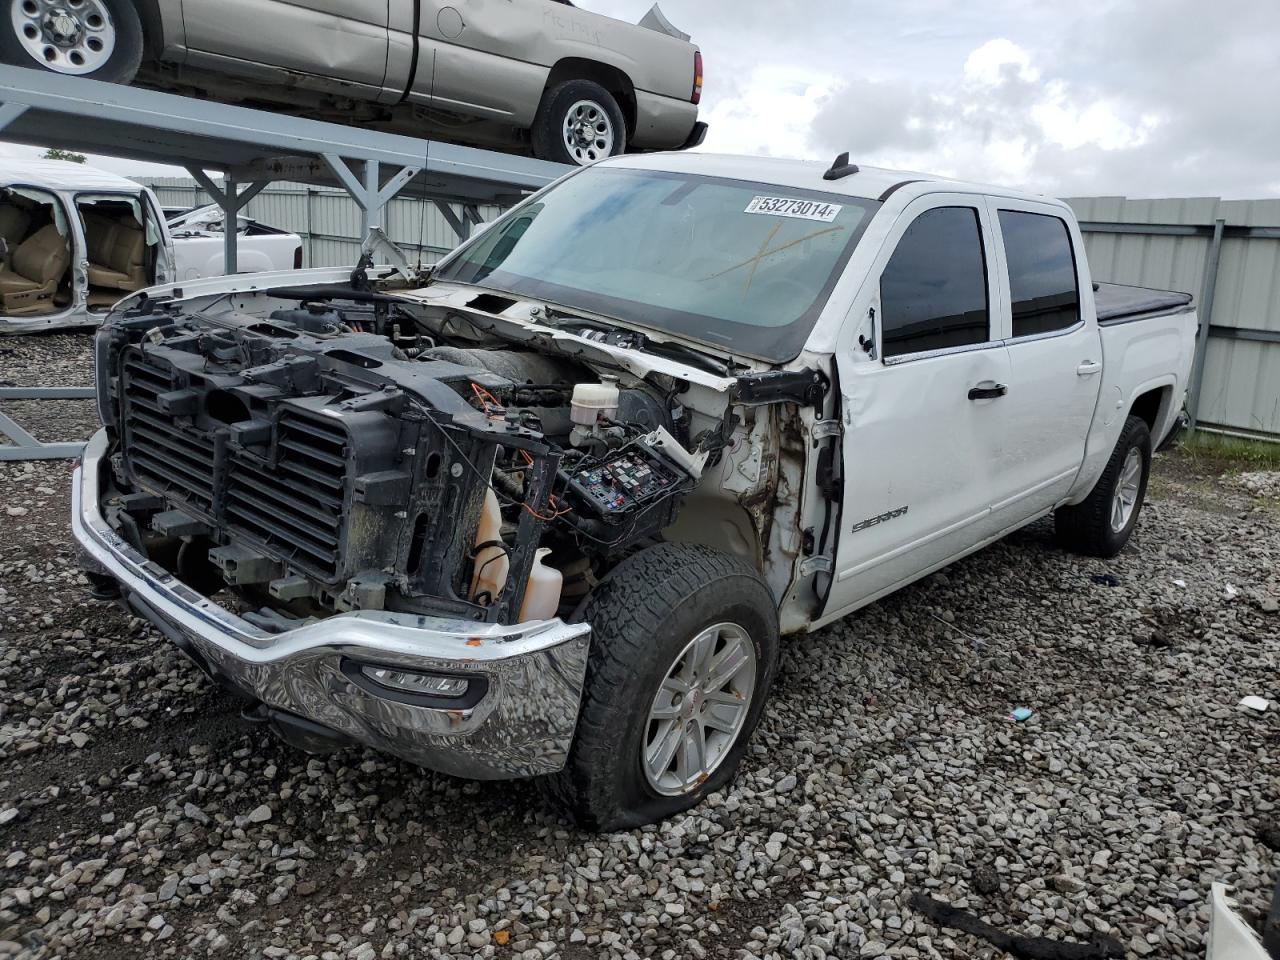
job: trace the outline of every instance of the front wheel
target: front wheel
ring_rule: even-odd
[[[1094,488],[1086,499],[1079,504],[1060,508],[1055,512],[1055,532],[1061,545],[1077,553],[1106,558],[1116,556],[1127,543],[1137,522],[1145,496],[1152,455],[1152,444],[1148,426],[1140,417],[1129,416],[1108,462]]]
[[[13,65],[42,69],[52,72],[126,84],[131,82],[137,73],[143,54],[143,30],[137,10],[129,0],[0,0],[0,11],[7,3],[9,16],[0,15],[0,61]]]
[[[552,797],[585,827],[609,831],[653,822],[689,808],[731,780],[761,714],[775,672],[778,652],[778,626],[774,599],[759,575],[742,561],[704,546],[662,543],[622,562],[597,588],[585,606],[585,617],[594,629],[578,730],[565,768],[544,783]]]
[[[585,165],[603,158],[623,153],[626,147],[626,129],[623,114],[615,98],[601,86],[589,80],[570,80],[547,90],[537,112],[531,132],[533,151],[538,158],[571,165]]]

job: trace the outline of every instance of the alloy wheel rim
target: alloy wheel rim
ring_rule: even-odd
[[[101,0],[11,0],[11,22],[20,44],[35,61],[47,69],[64,74],[79,75],[90,73],[102,67],[113,53],[116,41],[116,28],[108,10]]]
[[[607,112],[597,102],[584,100],[574,103],[566,113],[562,128],[563,142],[569,154],[580,166],[611,155],[615,139],[613,124]]]
[[[1136,509],[1142,473],[1142,458],[1141,451],[1135,447],[1130,449],[1125,459],[1113,497],[1111,513],[1111,525],[1113,532],[1118,533],[1124,530],[1130,521]]]
[[[723,762],[742,734],[751,705],[758,670],[755,649],[748,632],[737,624],[722,622],[703,629],[685,646],[669,668],[650,706],[640,758],[649,784],[659,795],[676,796],[696,790]]]

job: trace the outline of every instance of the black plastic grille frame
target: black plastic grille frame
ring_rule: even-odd
[[[279,556],[325,580],[336,578],[341,564],[343,523],[348,501],[347,462],[350,454],[348,436],[340,425],[292,411],[281,412],[274,434],[274,459],[217,442],[213,432],[195,427],[189,418],[164,411],[159,397],[184,388],[178,372],[149,361],[141,351],[131,350],[123,363],[123,425],[126,441],[122,447],[130,473],[145,487],[265,546]]]
[[[125,360],[122,380],[123,386],[124,427],[130,468],[139,479],[160,493],[193,506],[206,515],[212,515],[215,490],[215,444],[210,435],[178,422],[179,418],[161,409],[158,397],[179,387],[174,373],[149,363],[135,352]]]
[[[341,428],[317,419],[287,413],[279,419],[276,436],[277,459],[274,468],[241,452],[232,457],[225,503],[226,520],[232,526],[269,545],[295,563],[328,578],[335,576],[340,565],[342,528],[347,489],[347,436]]]

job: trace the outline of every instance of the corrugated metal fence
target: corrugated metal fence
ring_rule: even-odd
[[[1199,423],[1253,433],[1280,435],[1280,200],[1225,201],[1215,198],[1133,200],[1120,197],[1070,198],[1085,233],[1088,259],[1095,280],[1177,289],[1194,294],[1208,337],[1195,415]]]
[[[360,209],[344,190],[297,183],[272,183],[249,203],[244,214],[266,224],[300,234],[303,240],[305,265],[317,267],[354,265],[360,254]],[[458,243],[456,235],[435,205],[405,192],[389,203],[386,209],[386,233],[413,258],[421,248],[423,263],[432,263]],[[136,178],[154,190],[163,207],[189,208],[210,203],[210,198],[193,180],[186,178]],[[482,206],[478,209],[486,221],[497,215],[499,207]]]
[[[1068,199],[1081,221],[1094,279],[1193,292],[1209,332],[1197,413],[1198,422],[1233,429],[1280,436],[1280,200],[1224,201],[1214,198],[1131,200],[1117,196]],[[343,190],[293,183],[272,184],[248,205],[247,216],[302,235],[307,266],[353,265],[359,256],[360,210]],[[430,264],[456,244],[455,234],[434,204],[403,193],[387,207],[387,233],[412,257],[421,248],[423,261]],[[193,207],[210,201],[197,184],[186,178],[144,179],[166,207]],[[497,216],[497,207],[481,207],[485,221]],[[1216,284],[1208,284],[1216,264]]]

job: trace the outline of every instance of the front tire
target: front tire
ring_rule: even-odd
[[[732,779],[758,721],[775,674],[778,651],[778,624],[774,598],[756,571],[738,559],[700,545],[661,544],[630,557],[611,572],[588,599],[583,616],[594,627],[584,695],[575,738],[566,767],[543,784],[553,800],[585,827],[608,832],[653,822],[694,806]]]
[[[137,10],[129,0],[0,0],[0,62],[74,76],[125,84],[132,82],[140,66],[144,45],[143,29]]]
[[[533,152],[538,158],[569,165],[586,165],[597,160],[623,153],[626,148],[625,118],[615,98],[601,86],[592,81],[579,79],[564,82],[545,92],[531,130]]]
[[[1128,542],[1137,523],[1145,495],[1151,466],[1152,446],[1148,425],[1141,418],[1130,415],[1127,419],[1111,456],[1094,488],[1081,504],[1059,508],[1055,513],[1055,533],[1060,544],[1073,552],[1104,558],[1115,557]]]

